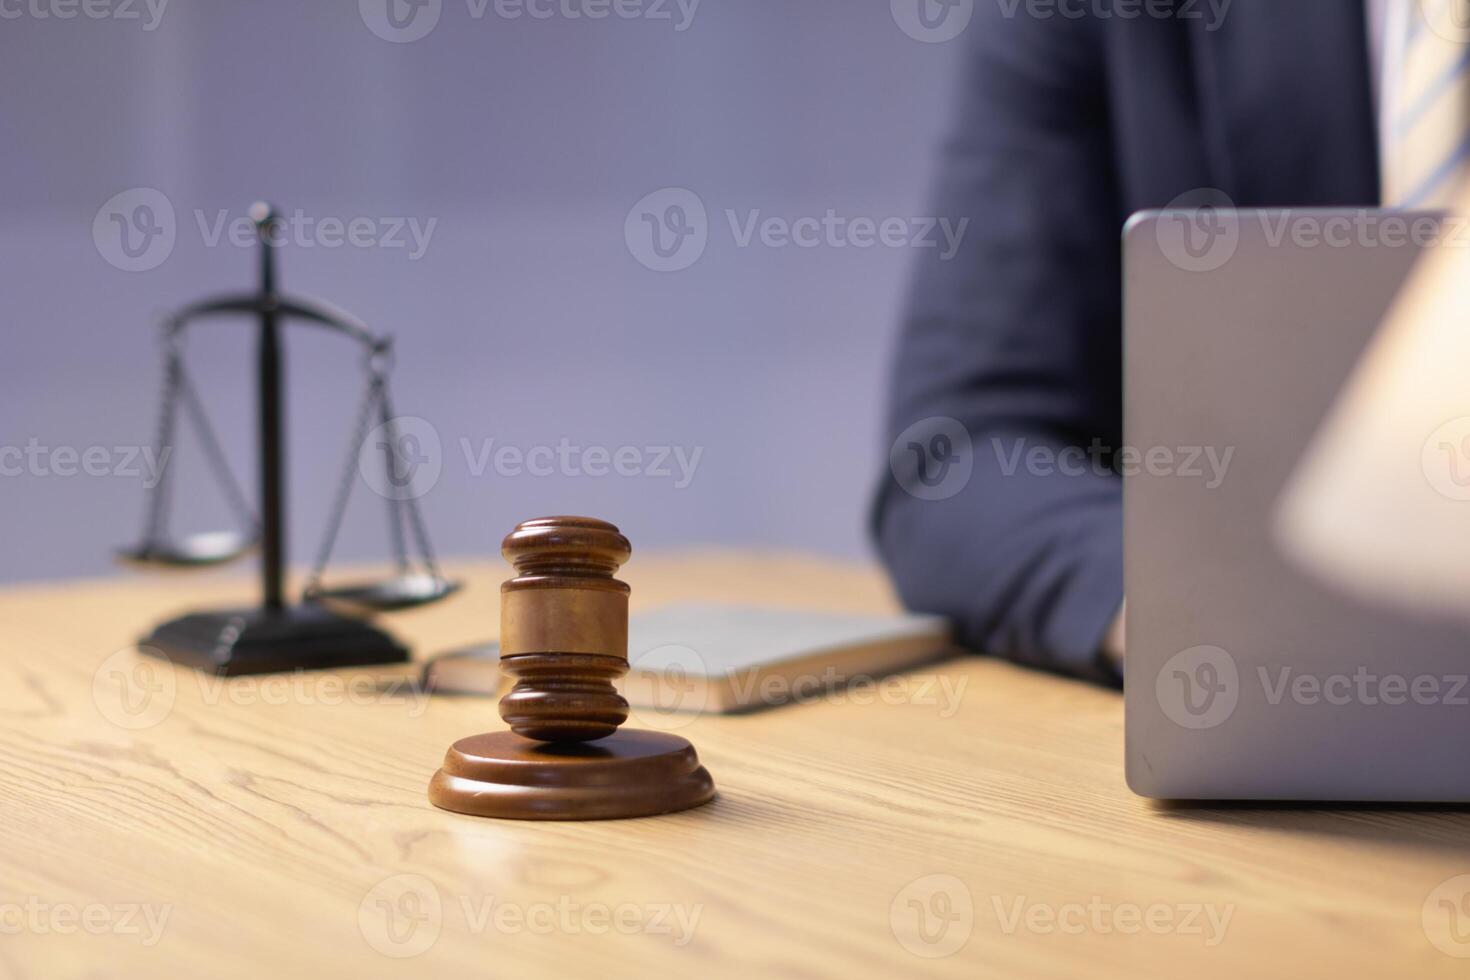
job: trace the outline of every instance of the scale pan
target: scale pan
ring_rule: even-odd
[[[125,563],[156,568],[200,568],[224,564],[238,559],[249,553],[257,544],[256,536],[230,531],[191,534],[179,540],[148,543],[132,548],[122,549],[116,553],[119,560]]]
[[[450,596],[461,588],[461,583],[427,574],[407,574],[380,582],[356,584],[332,588],[320,588],[308,590],[304,597],[306,601],[315,603],[345,615],[360,617],[369,616],[375,613],[407,610],[434,603]]]

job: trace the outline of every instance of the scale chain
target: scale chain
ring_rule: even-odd
[[[385,379],[379,374],[373,374],[359,412],[354,434],[349,441],[333,507],[329,517],[328,527],[307,586],[308,594],[319,587],[337,540],[349,501],[363,444],[367,436],[375,405],[386,396]]]
[[[441,577],[420,508],[414,495],[408,495],[401,503],[402,508],[407,512],[413,534],[426,569],[434,580],[439,581]],[[382,409],[390,445],[389,452],[395,454],[398,450],[396,439],[396,426],[392,423],[396,417],[393,412],[389,393],[385,381],[381,393]]]
[[[409,569],[409,559],[404,528],[404,508],[402,503],[395,495],[389,494],[387,500],[389,526],[393,551],[400,573],[406,573]],[[386,467],[393,468],[397,460],[398,448],[398,435],[395,418],[392,413],[385,383],[379,402],[380,422],[386,441],[383,445]]]
[[[158,416],[156,420],[154,445],[160,455],[162,470],[157,483],[150,494],[144,548],[152,550],[164,535],[172,472],[174,431],[176,427],[177,401],[181,369],[180,356],[170,337],[170,348],[166,356],[163,388]]]
[[[186,406],[198,432],[208,460],[215,473],[217,482],[221,485],[239,520],[253,533],[259,533],[259,522],[230,466],[218,438],[209,422],[196,388],[181,363],[177,367],[177,384],[184,397]]]

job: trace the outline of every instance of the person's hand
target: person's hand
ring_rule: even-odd
[[[1104,639],[1103,653],[1116,663],[1122,664],[1125,654],[1126,601],[1120,608],[1111,625]]]

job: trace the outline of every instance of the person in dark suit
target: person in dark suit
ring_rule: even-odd
[[[1377,206],[1383,199],[1412,208],[1436,205],[1470,155],[1465,43],[1455,48],[1433,19],[1459,0],[1238,0],[1215,8],[1200,2],[976,0],[973,19],[955,44],[967,44],[955,122],[940,159],[933,215],[971,219],[957,255],[919,257],[893,372],[888,422],[893,451],[871,517],[878,549],[903,600],[913,609],[951,616],[963,644],[1017,661],[1107,683],[1120,682],[1122,658],[1122,481],[1113,467],[1121,444],[1121,229],[1130,214],[1205,192],[1240,207]]]

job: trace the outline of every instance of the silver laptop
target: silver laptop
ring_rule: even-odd
[[[1296,463],[1418,256],[1453,223],[1434,215],[1312,210],[1143,213],[1133,218],[1125,230],[1125,558],[1127,595],[1126,724],[1127,782],[1141,796],[1180,799],[1470,801],[1470,628],[1357,601],[1285,560],[1272,535],[1277,501]]]

